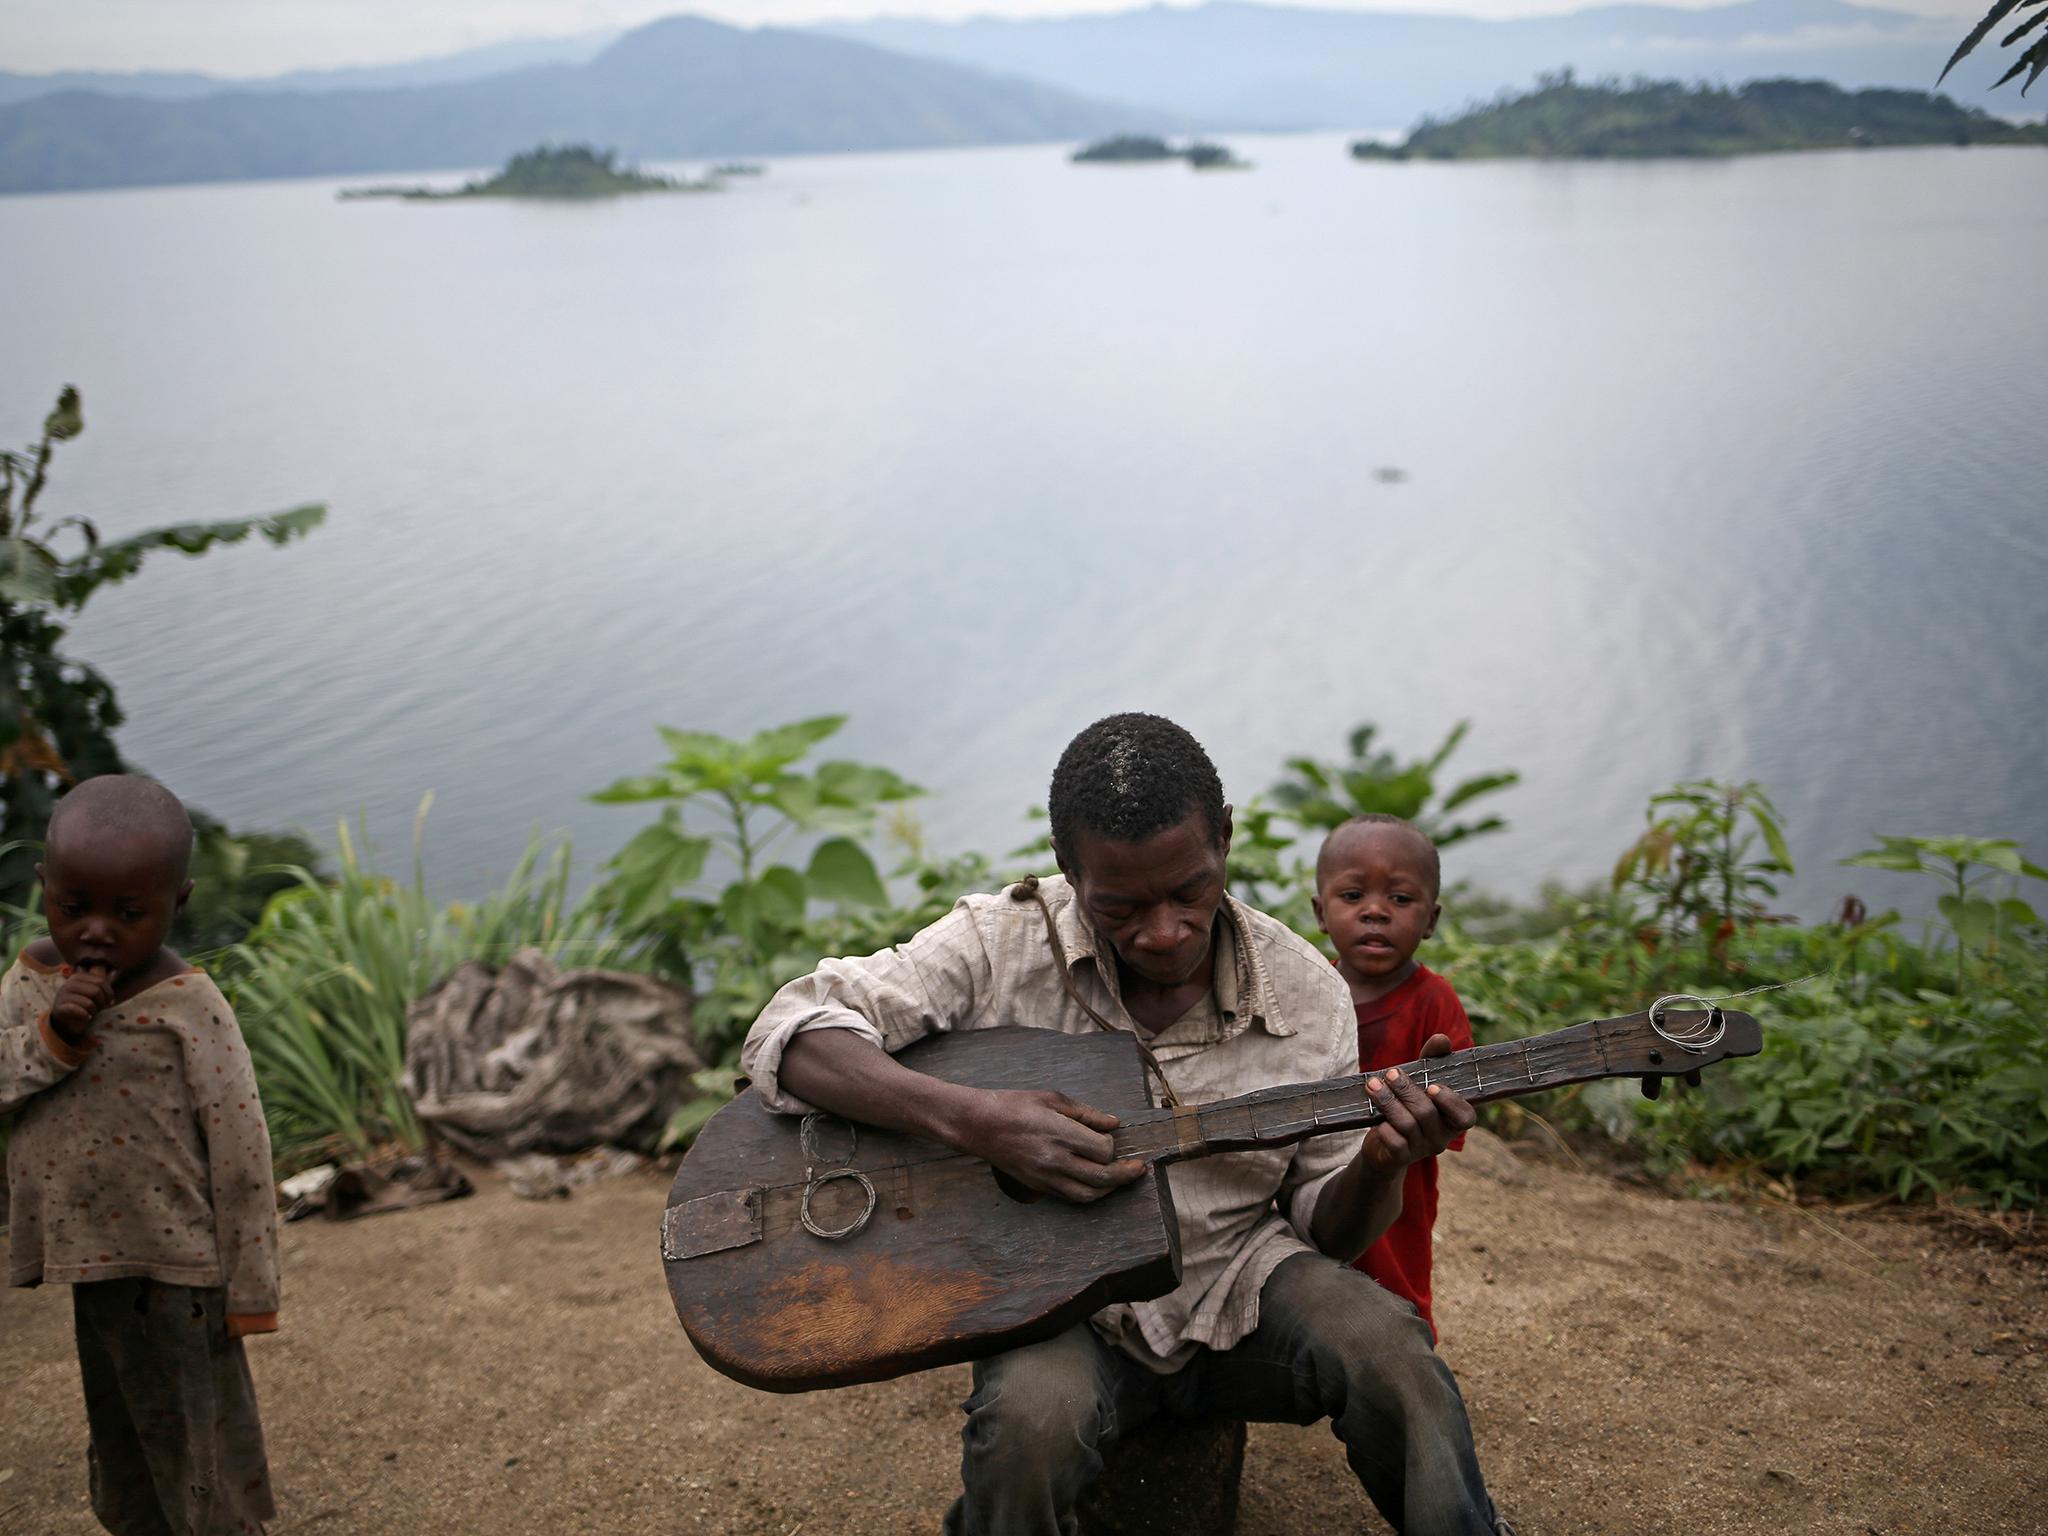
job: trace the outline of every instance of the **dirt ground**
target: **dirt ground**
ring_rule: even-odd
[[[2036,1533],[2048,1528],[2048,1282],[2042,1267],[1898,1222],[1680,1201],[1572,1167],[1520,1161],[1490,1138],[1448,1162],[1437,1259],[1443,1348],[1466,1394],[1489,1483],[1525,1536],[1577,1533]],[[965,1367],[834,1393],[782,1398],[741,1388],[698,1363],[675,1322],[658,1271],[656,1226],[667,1181],[649,1172],[587,1189],[565,1202],[525,1203],[487,1176],[477,1198],[412,1213],[285,1228],[285,1331],[250,1344],[280,1502],[273,1533],[742,1533],[747,1536],[934,1531],[957,1485],[956,1421]],[[64,1288],[0,1292],[0,1533],[87,1533],[83,1416]],[[1326,1428],[1254,1427],[1239,1528],[1243,1536],[1382,1532]]]

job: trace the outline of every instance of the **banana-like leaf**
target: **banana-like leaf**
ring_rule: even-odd
[[[1972,51],[1983,38],[2018,5],[2019,0],[1995,0],[1997,1],[1966,37],[1952,55],[1937,78],[1937,87],[1955,65]]]
[[[31,605],[44,605],[56,601],[58,594],[58,569],[56,560],[43,545],[34,540],[11,537],[0,540],[0,600]]]
[[[2048,21],[2048,8],[2043,8],[2000,40],[2000,48],[2009,47],[2030,31]],[[2045,0],[2024,0],[2022,9],[2027,5],[2042,5]]]
[[[64,606],[77,607],[100,585],[122,581],[134,574],[151,552],[166,548],[188,555],[197,555],[218,544],[234,544],[256,535],[277,546],[307,534],[324,520],[327,511],[323,504],[306,504],[278,514],[248,519],[172,525],[102,544],[60,571],[57,580],[57,601]]]
[[[2033,44],[2007,72],[1994,83],[1994,88],[2010,80],[2031,64],[2031,71],[2022,89],[2023,96],[2048,67],[2048,36],[2044,36]]]

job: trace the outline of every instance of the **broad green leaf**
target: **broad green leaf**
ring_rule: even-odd
[[[850,839],[842,837],[822,841],[814,852],[805,877],[813,898],[846,906],[879,907],[887,904],[887,891],[866,851]]]
[[[57,563],[49,551],[36,541],[17,537],[0,539],[0,600],[29,605],[40,605],[55,602],[58,596]]]
[[[687,791],[678,791],[676,778],[665,775],[644,775],[619,779],[605,789],[588,796],[591,801],[603,804],[639,803],[656,800],[681,798]]]
[[[2006,898],[1998,903],[1998,912],[2006,924],[2019,927],[2036,927],[2042,925],[2042,919],[2028,903],[2018,898]]]
[[[1752,815],[1770,851],[1773,860],[1782,872],[1792,874],[1794,869],[1790,853],[1781,829],[1774,817],[1760,807],[1752,806]]]
[[[1960,943],[1969,948],[1981,948],[1995,933],[1997,910],[1991,901],[1979,897],[1959,898],[1953,895],[1943,895],[1936,904],[1955,933]]]
[[[2023,863],[2016,843],[2008,840],[1982,842],[1976,855],[1976,860],[2007,873],[2017,875],[2021,873]]]
[[[762,912],[779,925],[794,927],[803,923],[808,892],[804,877],[788,866],[777,865],[769,867],[755,882]]]
[[[741,749],[741,756],[752,776],[758,779],[769,779],[781,769],[805,755],[813,746],[834,734],[845,724],[848,717],[842,714],[816,717],[762,731],[753,736]]]
[[[642,829],[611,860],[620,925],[630,928],[647,923],[665,910],[675,892],[699,879],[712,846],[709,839],[688,834],[672,821],[662,820]]]
[[[1843,866],[1865,867],[1902,872],[1918,872],[1924,868],[1921,856],[1917,849],[1906,846],[1906,839],[1882,838],[1883,847],[1858,853],[1839,861]]]
[[[879,803],[899,801],[920,796],[925,791],[886,768],[845,761],[833,760],[819,764],[815,774],[815,781],[821,798],[827,802],[849,807],[864,809]]]

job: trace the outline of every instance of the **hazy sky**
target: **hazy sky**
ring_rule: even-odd
[[[0,0],[0,69],[40,72],[58,69],[198,69],[225,74],[263,74],[299,68],[402,61],[520,37],[567,34],[635,24],[680,11],[692,11],[743,25],[778,24],[890,14],[945,17],[985,14],[1038,16],[1131,8],[1140,0]],[[1580,9],[1596,0],[1319,0],[1327,8],[1398,10],[1490,16],[1513,16]],[[1975,18],[1989,0],[1882,0],[1892,8]]]

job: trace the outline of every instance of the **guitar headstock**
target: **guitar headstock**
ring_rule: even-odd
[[[1668,996],[1641,1013],[1604,1021],[1598,1026],[1603,1060],[1615,1076],[1661,1077],[1696,1073],[1698,1069],[1732,1058],[1755,1055],[1762,1050],[1762,1031],[1756,1019],[1749,1014],[1708,1005],[1681,1010],[1679,1003],[1700,1004],[1700,998]]]

